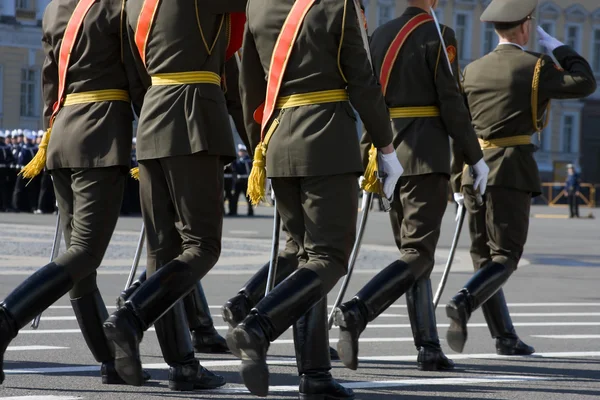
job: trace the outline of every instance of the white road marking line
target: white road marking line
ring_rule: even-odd
[[[252,235],[256,235],[260,233],[258,231],[250,230],[229,230],[231,231],[227,231],[231,234]]]
[[[538,338],[557,339],[563,339],[567,340],[580,339],[600,339],[600,335],[531,335],[529,336]]]
[[[54,350],[69,349],[69,347],[50,346],[32,345],[30,346],[8,346],[7,351],[28,351],[47,350]]]
[[[527,376],[511,375],[505,376],[499,375],[494,377],[481,378],[477,377],[451,378],[413,379],[378,381],[350,382],[344,382],[342,386],[352,389],[372,389],[393,388],[411,386],[428,386],[432,385],[439,386],[466,385],[484,384],[507,383],[542,381],[552,380],[553,378],[541,376]],[[235,394],[250,393],[243,385],[228,385],[227,387],[210,391],[206,393],[224,394],[228,393]],[[283,385],[279,386],[269,386],[269,392],[298,392],[298,385],[292,386]]]
[[[455,360],[476,359],[516,359],[539,358],[575,358],[600,357],[600,351],[595,352],[556,352],[534,353],[533,355],[525,356],[502,356],[495,353],[481,354],[452,354],[450,358]],[[359,360],[372,361],[416,361],[417,357],[415,354],[410,356],[373,356],[359,357]]]
[[[82,399],[81,397],[63,396],[56,396],[50,395],[38,396],[32,395],[34,396],[27,396],[5,397],[0,397],[0,400],[77,400]]]
[[[586,316],[595,317],[600,316],[600,313],[591,312],[589,313],[576,313],[578,312],[570,313],[565,313],[511,313],[511,317],[588,317]]]
[[[600,322],[516,322],[512,324],[517,327],[572,327],[577,326],[582,327],[600,326]],[[34,330],[28,329],[26,330],[21,330],[18,334],[50,334],[73,333],[79,333],[80,329],[42,329]],[[371,324],[366,327],[372,329],[388,329],[411,328],[410,324]],[[469,328],[486,328],[488,327],[486,323],[473,323],[468,325]],[[450,324],[437,324],[437,328],[448,328]],[[214,326],[218,330],[227,330],[228,326]],[[147,331],[154,331],[154,328],[151,328]]]
[[[452,354],[452,359],[464,360],[467,359],[520,359],[525,360],[529,358],[577,358],[600,357],[600,352],[551,352],[547,353],[538,353],[528,356],[500,356],[494,353],[480,354]],[[15,369],[5,368],[4,371],[7,375],[40,374],[77,373],[88,372],[99,372],[99,365],[91,366],[74,366],[64,367],[24,368]],[[380,362],[399,361],[416,361],[417,355],[411,355],[409,356],[387,356],[359,357],[359,360],[366,361]],[[239,366],[241,362],[238,360],[204,360],[200,363],[205,367],[209,368]],[[293,357],[269,357],[267,363],[271,365],[296,365],[296,359]],[[143,365],[143,369],[154,370],[168,369],[167,363],[149,363]]]
[[[360,338],[358,342],[365,343],[371,343],[392,342],[412,342],[415,340],[411,337],[400,337],[398,338]],[[293,339],[281,339],[273,342],[270,344],[292,344],[294,343]],[[330,338],[330,344],[334,344],[338,342],[338,338]]]

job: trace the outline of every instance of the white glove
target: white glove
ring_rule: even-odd
[[[379,165],[382,171],[387,175],[383,183],[383,190],[384,194],[390,202],[393,200],[394,191],[397,183],[400,177],[404,171],[399,161],[395,151],[391,153],[387,154],[383,154],[380,152],[378,152],[379,161]]]
[[[455,193],[453,194],[454,198],[454,201],[458,204],[459,208],[464,206],[464,195],[461,193]],[[459,213],[457,213],[455,220],[456,221],[458,221],[459,217]]]
[[[364,176],[360,176],[359,181],[358,179],[359,189],[362,188],[362,185],[365,179],[365,177]]]
[[[545,31],[542,27],[538,26],[537,25],[537,30],[539,37],[538,41],[540,45],[544,46],[546,48],[551,52],[553,52],[556,48],[564,45],[563,43],[558,40],[547,33]]]
[[[474,173],[474,182],[473,186],[474,190],[479,189],[480,194],[483,196],[485,192],[487,184],[489,172],[489,168],[485,162],[482,157],[473,167]]]
[[[271,199],[274,203],[275,199],[275,195],[274,190],[272,186],[271,181],[269,178],[267,181],[267,191],[269,187],[271,191],[270,194]]]

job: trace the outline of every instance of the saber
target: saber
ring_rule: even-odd
[[[348,271],[345,277],[340,290],[330,314],[328,318],[328,324],[330,330],[332,328],[333,324],[334,311],[341,303],[344,297],[349,284],[360,248],[366,225],[373,197],[373,193],[365,191],[366,201],[363,208],[357,236],[350,257]]]
[[[266,287],[265,292],[266,297],[273,288],[274,288],[275,284],[275,278],[277,271],[278,256],[279,250],[280,227],[281,223],[281,219],[279,214],[277,210],[276,203],[275,199],[273,199],[274,211],[274,217],[271,254],[268,274]]]
[[[141,256],[145,239],[145,227],[143,223],[140,234],[138,242],[131,269],[125,287],[126,291],[132,284],[136,274]]]
[[[50,262],[54,261],[54,259],[58,256],[58,252],[59,252],[62,234],[62,227],[61,223],[60,212],[59,211],[57,218],[54,238],[51,253]],[[36,316],[31,325],[31,328],[34,330],[38,329],[41,319],[42,313]]]
[[[466,209],[464,204],[459,207],[458,214],[459,212],[458,220],[448,259],[445,268],[439,285],[436,292],[433,302],[434,310],[436,309],[446,284],[452,264],[457,247],[460,236],[466,213]]]

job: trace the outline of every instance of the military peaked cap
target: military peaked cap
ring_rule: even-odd
[[[516,24],[527,20],[531,15],[537,6],[539,0],[492,0],[491,2],[481,15],[481,21],[485,22],[507,24]]]

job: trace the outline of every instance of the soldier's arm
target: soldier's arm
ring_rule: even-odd
[[[233,12],[243,12],[246,10],[247,0],[206,0],[202,2],[202,9],[207,12],[218,14]]]
[[[226,84],[225,95],[228,111],[234,122],[237,131],[241,139],[248,149],[249,153],[251,153],[251,148],[247,133],[244,125],[243,110],[240,96],[239,81],[239,70],[237,65],[236,56],[229,59],[225,64],[225,80]]]
[[[441,117],[446,129],[458,148],[462,148],[462,156],[467,164],[473,165],[483,157],[478,141],[471,123],[470,113],[465,105],[464,99],[459,89],[458,80],[458,76],[451,73],[442,50],[442,56],[438,58],[440,42],[439,39],[431,42],[436,45],[428,47],[428,58],[430,67],[437,74],[435,82]],[[449,47],[453,46],[457,55],[456,49],[457,43],[453,30],[447,27],[445,34],[446,45]],[[453,71],[458,72],[458,57],[454,57],[453,64]]]
[[[132,105],[135,113],[139,117],[143,103],[144,96],[149,86],[149,81],[143,82],[139,72],[135,57],[137,54],[140,64],[142,63],[136,48],[132,46],[129,38],[133,36],[133,32],[129,31],[129,25],[125,8],[123,8],[123,13],[120,18],[121,28],[120,26],[121,38],[122,60],[128,81],[128,89]]]
[[[242,47],[241,68],[239,77],[240,89],[240,94],[247,136],[250,144],[249,150],[251,153],[261,140],[261,127],[254,119],[254,113],[256,109],[264,103],[266,94],[266,83],[265,76],[253,36],[249,29],[249,22],[245,27],[243,43]]]
[[[353,0],[345,0],[338,15],[339,23],[334,24],[334,30],[339,26],[339,30],[332,32],[340,38],[340,46],[339,61],[341,72],[347,82],[347,89],[351,103],[357,111],[372,142],[378,148],[384,148],[392,142],[393,135],[390,122],[389,112],[382,93],[382,89],[374,73],[365,49]]]
[[[58,65],[54,56],[52,44],[44,28],[44,21],[42,29],[44,33],[42,40],[42,45],[45,57],[42,69],[42,88],[44,103],[44,123],[45,129],[49,127],[50,118],[52,114],[54,105],[58,99]]]
[[[553,98],[562,99],[586,97],[594,93],[597,87],[597,83],[593,72],[588,62],[576,52],[568,46],[562,46],[554,49],[554,54],[559,62],[563,70],[559,69],[548,56],[544,56],[543,60],[543,64],[540,76],[540,97],[546,99]]]

